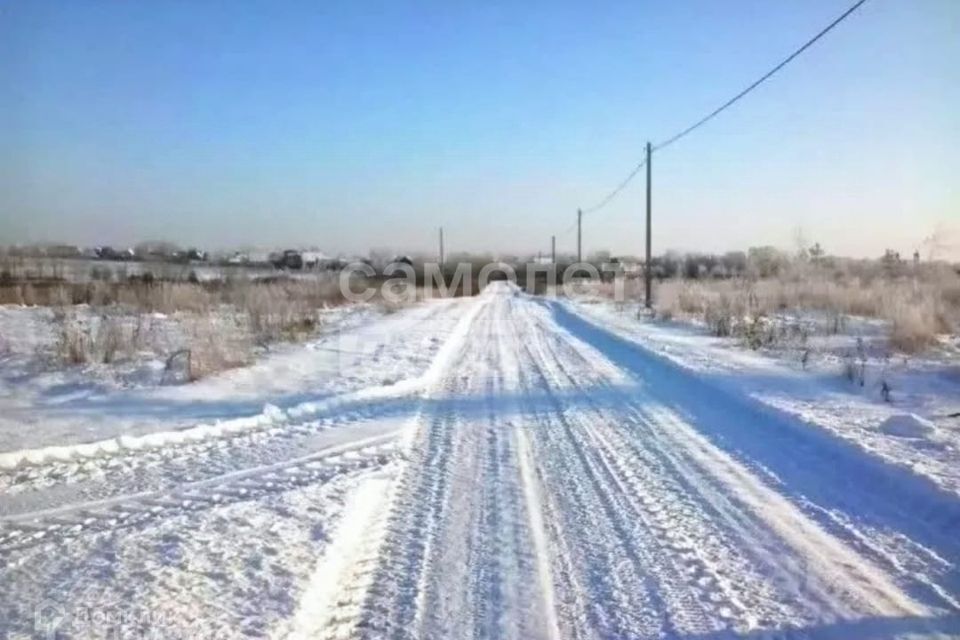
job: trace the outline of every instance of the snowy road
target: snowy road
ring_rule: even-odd
[[[361,389],[188,436],[41,454],[0,473],[0,637],[40,636],[54,628],[66,637],[154,633],[158,637],[422,638],[839,638],[960,637],[960,504],[956,497],[812,428],[719,388],[584,319],[560,303],[534,298],[498,283],[479,296],[442,307],[443,339],[425,365],[394,384]]]

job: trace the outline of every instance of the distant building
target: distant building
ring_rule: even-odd
[[[230,257],[225,260],[229,265],[268,265],[272,263],[273,255],[263,252],[259,252],[237,251]]]
[[[108,246],[101,246],[94,249],[95,256],[99,259],[103,260],[118,261],[127,261],[135,259],[136,255],[132,249],[122,249],[118,250]]]
[[[302,251],[301,255],[303,263],[303,267],[309,269],[321,269],[326,268],[331,259],[320,251]]]
[[[187,260],[193,262],[207,262],[207,252],[194,248],[186,250],[185,255]]]
[[[639,275],[643,273],[643,264],[636,260],[628,258],[621,258],[615,257],[610,260],[610,264],[616,264],[619,271],[626,275]]]
[[[275,268],[279,269],[296,270],[301,270],[304,266],[304,260],[303,256],[299,251],[288,249],[272,257],[271,261]]]
[[[52,245],[45,248],[44,253],[47,257],[56,258],[79,258],[83,256],[82,248],[72,245]]]

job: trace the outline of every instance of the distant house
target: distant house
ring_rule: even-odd
[[[231,265],[267,265],[273,262],[273,255],[268,253],[260,252],[236,251],[231,257],[227,258],[226,262]]]
[[[102,260],[121,261],[127,261],[135,259],[136,255],[132,249],[124,249],[118,250],[108,246],[102,246],[100,247],[96,247],[94,251],[97,258]]]
[[[288,249],[272,257],[271,261],[276,269],[301,270],[304,266],[304,259],[302,254],[296,250]]]
[[[317,251],[302,251],[301,255],[303,263],[303,267],[309,269],[317,269],[326,268],[328,262],[330,262],[330,258],[321,252]]]
[[[623,258],[615,257],[610,259],[610,263],[618,265],[618,270],[625,275],[640,275],[643,271],[643,264],[636,260],[628,258]]]
[[[196,262],[203,262],[207,261],[207,254],[205,251],[199,250],[195,248],[190,248],[185,253],[187,261]]]

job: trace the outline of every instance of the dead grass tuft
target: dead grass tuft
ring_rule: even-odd
[[[740,336],[752,346],[769,343],[769,338],[757,339],[757,321],[781,312],[810,311],[823,312],[821,332],[828,334],[843,333],[848,316],[859,316],[884,320],[888,322],[890,345],[903,353],[916,353],[935,344],[939,335],[956,332],[960,326],[960,275],[947,268],[917,270],[909,276],[864,278],[832,274],[822,271],[807,272],[803,278],[784,276],[761,280],[737,279],[668,280],[658,284],[656,290],[656,305],[659,316],[694,318],[704,322],[716,336]]]
[[[126,330],[118,316],[105,314],[97,318],[83,319],[76,315],[61,310],[55,313],[54,320],[56,331],[56,352],[61,359],[70,364],[113,363],[122,352],[130,352],[135,349],[138,336],[131,330]]]

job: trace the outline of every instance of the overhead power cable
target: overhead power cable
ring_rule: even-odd
[[[560,234],[561,237],[566,235],[573,231],[577,228],[577,223],[575,220],[572,224],[565,229]]]
[[[736,95],[690,126],[653,147],[654,151],[660,150],[671,145],[703,125],[740,100],[778,72],[862,6],[868,0],[859,0],[842,14],[769,71]],[[638,164],[616,188],[594,206],[584,209],[584,213],[594,212],[606,206],[634,179],[646,162],[645,158]]]
[[[863,5],[868,0],[859,0],[837,18],[799,48],[765,74],[736,95],[695,123],[664,141],[654,146],[654,151],[662,149],[674,143],[708,122],[748,94],[779,71],[829,32]]]
[[[632,180],[646,163],[646,159],[644,159],[636,166],[634,168],[619,185],[602,200],[597,204],[591,207],[583,209],[583,214],[588,214],[603,208],[619,194]]]

